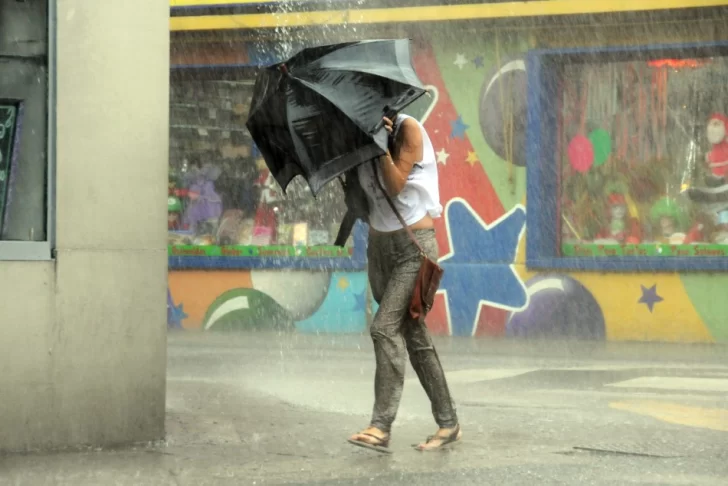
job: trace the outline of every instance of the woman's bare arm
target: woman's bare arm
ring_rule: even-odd
[[[390,196],[396,196],[402,191],[415,164],[423,159],[423,143],[422,134],[419,125],[412,118],[407,118],[402,123],[398,137],[398,141],[394,154],[390,154],[389,152],[380,158],[380,166],[382,169],[384,184]],[[392,129],[392,122],[385,118],[385,126],[390,133]]]

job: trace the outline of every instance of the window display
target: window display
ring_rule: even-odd
[[[728,57],[707,57],[696,59],[673,59],[565,64],[558,78],[559,102],[556,147],[559,164],[559,220],[557,224],[561,256],[601,257],[618,256],[728,256],[728,86],[724,81],[728,75]]]
[[[232,79],[229,71],[218,76],[207,74],[204,80],[197,71],[174,73],[171,80],[170,123],[170,174],[168,202],[169,253],[173,256],[258,257],[307,257],[348,258],[353,255],[353,237],[344,248],[332,246],[345,212],[341,187],[335,183],[329,184],[314,198],[303,180],[297,179],[290,184],[285,195],[271,175],[245,127],[255,77],[253,72],[239,73]]]

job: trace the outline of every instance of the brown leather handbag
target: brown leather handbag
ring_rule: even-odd
[[[406,223],[379,179],[377,161],[376,159],[372,161],[374,168],[374,176],[379,187],[392,210],[407,233],[409,237],[419,251],[421,259],[421,263],[410,304],[409,312],[412,319],[419,320],[423,320],[434,304],[434,300],[444,273],[444,269],[428,257],[422,247],[417,240],[413,232]]]

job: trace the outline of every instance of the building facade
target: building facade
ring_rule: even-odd
[[[725,173],[728,102],[724,86],[727,32],[725,2],[634,1],[630,5],[562,0],[397,6],[367,4],[367,9],[349,9],[345,2],[291,6],[277,1],[262,5],[220,1],[214,10],[192,9],[194,1],[172,2],[172,81],[170,157],[168,326],[204,330],[273,327],[306,332],[362,332],[376,306],[369,296],[366,283],[365,228],[359,228],[345,250],[331,247],[341,215],[336,186],[315,202],[301,185],[284,198],[269,177],[244,128],[256,68],[285,58],[305,45],[375,37],[413,38],[413,58],[418,74],[434,95],[407,109],[424,123],[437,150],[444,215],[437,227],[445,280],[427,324],[436,335],[577,338],[616,341],[717,342],[728,340],[723,294],[728,286],[728,229]],[[198,195],[212,187],[212,196],[204,211]]]
[[[139,0],[119,2],[92,2],[81,0],[0,0],[0,276],[0,296],[3,337],[0,341],[0,430],[0,452],[126,443],[159,439],[164,436],[166,337],[163,302],[166,288],[167,264],[163,219],[168,150],[169,4]]]

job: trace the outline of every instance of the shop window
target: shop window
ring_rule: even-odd
[[[714,270],[728,267],[728,159],[728,87],[723,80],[728,76],[728,45],[687,45],[646,47],[604,51],[544,51],[531,53],[529,63],[530,117],[529,123],[528,264],[537,267],[605,269],[697,269]]]
[[[50,226],[47,209],[49,200],[48,163],[49,92],[48,3],[43,0],[30,0],[23,2],[12,0],[0,0],[0,259],[46,259],[51,257]]]
[[[284,194],[271,175],[245,127],[256,73],[255,69],[210,69],[173,69],[170,94],[170,171],[168,203],[168,225],[170,266],[178,268],[250,268],[273,267],[314,268],[363,268],[363,247],[355,245],[355,240],[360,240],[362,229],[358,227],[344,248],[332,246],[345,212],[340,184],[330,183],[314,198],[305,182],[300,177],[291,183]]]

